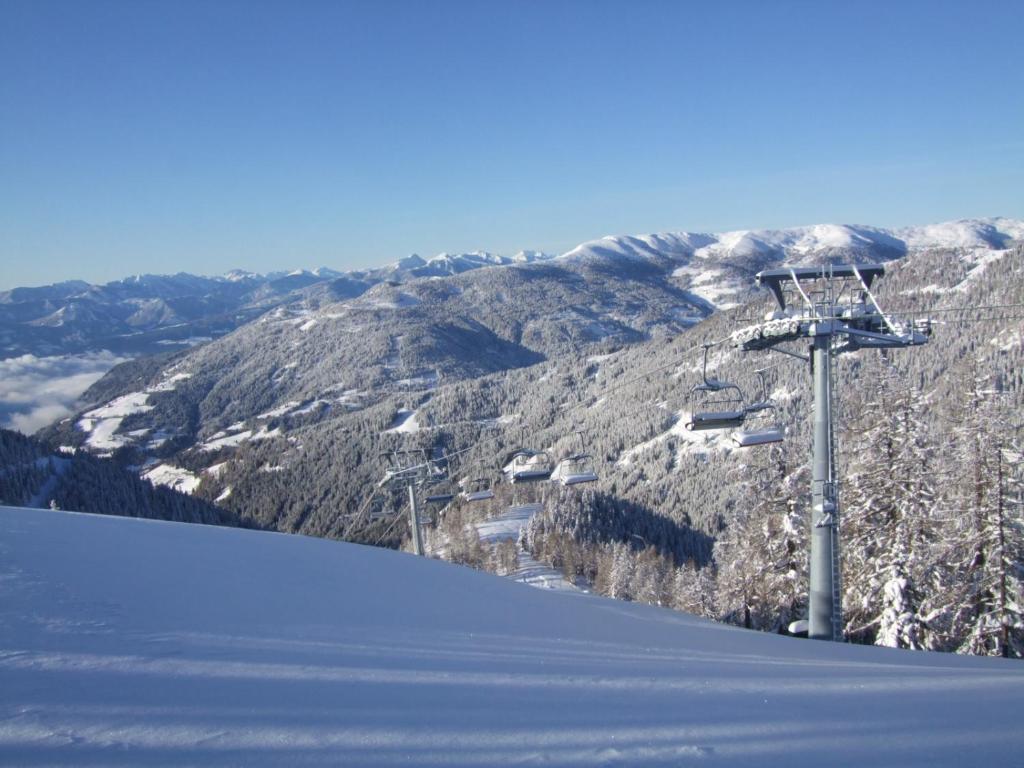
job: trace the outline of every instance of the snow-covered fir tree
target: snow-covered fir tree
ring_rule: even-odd
[[[849,464],[843,491],[843,514],[844,616],[847,636],[853,641],[896,647],[920,649],[939,647],[941,637],[932,623],[936,610],[927,598],[937,581],[936,544],[939,538],[939,511],[936,505],[934,448],[922,413],[924,406],[922,394],[916,388],[901,386],[890,366],[882,364],[867,399],[857,407],[858,418],[847,432]]]
[[[1024,624],[1021,607],[1022,565],[1024,561],[1024,531],[1022,527],[1020,486],[1021,454],[1019,443],[1000,428],[1013,419],[1013,410],[1007,407],[1001,388],[988,377],[976,374],[966,392],[960,413],[961,425],[954,431],[956,462],[966,476],[961,483],[950,484],[948,492],[951,515],[947,540],[945,597],[948,605],[950,638],[959,652],[985,655],[1024,656]]]
[[[779,447],[754,454],[742,470],[747,479],[740,512],[715,543],[714,556],[717,567],[717,578],[714,584],[718,614],[722,619],[748,627],[770,631],[779,631],[800,615],[806,602],[804,595],[807,569],[806,495],[803,491],[807,472],[792,467],[783,448]]]

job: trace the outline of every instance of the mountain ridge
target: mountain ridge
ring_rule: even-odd
[[[279,306],[296,302],[317,305],[360,296],[379,284],[402,284],[424,278],[448,278],[480,269],[541,264],[580,264],[626,260],[675,265],[678,279],[695,283],[697,296],[713,305],[736,294],[736,280],[748,277],[752,266],[794,258],[799,263],[852,258],[887,261],[914,251],[937,248],[1003,248],[1024,238],[1024,221],[1005,217],[963,219],[921,226],[886,229],[863,225],[824,224],[778,229],[748,229],[719,233],[677,232],[609,236],[584,242],[558,256],[534,251],[520,251],[511,257],[480,250],[460,254],[442,253],[427,259],[414,254],[382,267],[344,271],[322,268],[262,273],[234,270],[216,276],[143,274],[97,285],[75,279],[39,287],[19,287],[0,292],[0,357],[56,355],[103,349],[126,354],[149,354],[175,346],[189,346],[217,338]],[[715,279],[721,284],[707,287]]]

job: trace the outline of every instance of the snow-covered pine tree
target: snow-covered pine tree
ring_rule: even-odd
[[[961,425],[954,432],[957,462],[967,475],[966,481],[952,485],[950,489],[951,515],[947,537],[950,544],[948,553],[947,598],[950,640],[959,653],[1024,657],[1024,618],[1022,614],[1022,570],[1024,566],[1024,531],[1022,527],[1020,485],[1021,470],[1020,445],[1009,432],[1012,411],[1004,405],[1001,390],[992,387],[986,377],[975,375],[962,404]]]
[[[715,604],[715,570],[713,564],[700,568],[693,561],[676,568],[672,585],[672,605],[677,610],[709,618],[716,618],[718,613]]]
[[[748,627],[769,631],[779,631],[800,615],[806,600],[807,538],[804,512],[806,505],[806,473],[800,469],[793,471],[782,448],[773,448],[752,454],[742,471],[747,481],[740,512],[716,541],[714,555],[717,571],[715,595],[719,615],[725,620]]]
[[[654,605],[668,605],[671,601],[670,597],[673,573],[672,564],[664,557],[660,555],[654,547],[648,546],[637,556],[630,590],[634,600]]]
[[[843,543],[844,613],[847,636],[851,641],[913,649],[938,648],[941,638],[931,623],[937,613],[930,598],[937,583],[936,543],[938,539],[938,518],[933,467],[934,451],[923,416],[923,399],[919,390],[905,386],[891,367],[884,363],[866,399],[850,412],[859,414],[845,435],[849,460],[843,495],[842,539]]]
[[[619,599],[633,600],[632,588],[634,584],[635,561],[629,544],[617,542],[612,545],[613,556],[609,578],[608,589],[609,596]]]

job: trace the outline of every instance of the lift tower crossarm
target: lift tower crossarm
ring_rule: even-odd
[[[760,271],[755,277],[756,285],[771,289],[781,309],[786,310],[786,302],[782,287],[787,281],[793,281],[797,284],[819,279],[840,278],[857,278],[863,281],[865,288],[869,289],[876,278],[884,274],[884,265],[823,265],[815,267],[787,267]]]

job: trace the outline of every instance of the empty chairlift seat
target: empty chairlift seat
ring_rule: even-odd
[[[775,443],[782,442],[784,438],[784,433],[782,429],[777,427],[769,427],[758,429],[738,430],[732,434],[732,439],[738,447],[751,447]]]
[[[468,479],[461,480],[460,485],[463,489],[460,495],[465,500],[469,502],[477,502],[492,499],[495,497],[489,478],[480,478]]]
[[[447,504],[454,498],[454,494],[449,492],[435,492],[437,493],[432,493],[426,496],[425,501],[429,504]]]
[[[782,442],[784,438],[784,428],[775,422],[771,415],[775,410],[775,405],[769,396],[765,369],[756,371],[760,381],[761,396],[759,400],[745,407],[744,412],[747,417],[753,417],[754,424],[738,430],[732,434],[732,440],[738,447],[745,448]]]
[[[553,468],[549,456],[544,452],[524,451],[517,451],[503,469],[510,482],[514,484],[528,482],[536,482],[548,480],[551,476]]]
[[[743,425],[746,415],[743,410],[728,410],[726,411],[717,411],[695,412],[691,415],[691,420],[685,425],[688,430],[694,431],[715,430],[737,428]]]
[[[597,481],[598,477],[594,467],[593,461],[589,454],[578,454],[561,460],[551,475],[551,481],[567,486]]]
[[[685,425],[688,430],[697,431],[737,428],[743,425],[747,412],[743,407],[743,395],[738,386],[729,382],[708,377],[708,352],[712,345],[705,343],[702,372],[702,382],[694,386],[691,393],[696,397],[697,406],[709,410],[694,410],[689,421]]]

